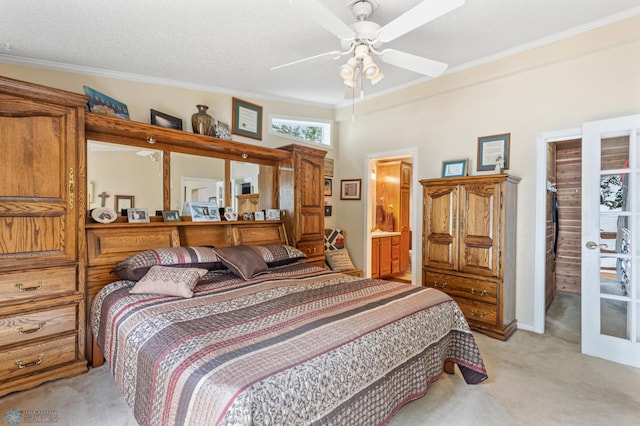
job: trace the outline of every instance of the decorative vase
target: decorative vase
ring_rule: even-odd
[[[199,134],[211,136],[215,136],[215,121],[213,117],[206,112],[208,110],[208,106],[204,105],[196,105],[198,112],[192,115],[192,124],[193,132]]]

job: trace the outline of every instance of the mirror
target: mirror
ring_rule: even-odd
[[[236,161],[231,161],[230,164],[232,208],[237,212],[240,218],[244,212],[252,212],[270,208],[274,208],[273,191],[276,187],[274,166]]]
[[[87,170],[88,196],[87,205],[89,210],[98,207],[106,207],[113,208],[119,215],[122,208],[134,207],[139,208],[148,208],[149,214],[154,215],[156,210],[163,210],[163,190],[162,151],[89,140],[87,147]]]
[[[216,202],[218,206],[223,207],[225,202],[224,198],[225,160],[221,159],[181,153],[171,152],[170,205],[172,210],[178,210],[182,215],[184,203],[195,201]]]

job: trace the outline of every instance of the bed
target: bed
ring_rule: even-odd
[[[138,422],[142,425],[215,425],[384,424],[407,402],[423,396],[444,371],[451,373],[456,363],[467,384],[478,384],[487,378],[482,358],[462,312],[451,298],[439,290],[380,280],[365,279],[335,272],[302,262],[304,255],[292,247],[274,245],[257,247],[242,246],[222,249],[195,247],[148,250],[127,260],[130,274],[132,264],[146,263],[133,274],[105,286],[94,298],[91,311],[91,327],[97,343]],[[151,292],[148,288],[136,289],[152,272],[160,269],[171,274],[199,270],[178,296]],[[174,289],[174,278],[165,278],[160,285]]]

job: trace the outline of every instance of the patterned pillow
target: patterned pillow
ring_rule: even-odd
[[[338,272],[341,272],[355,269],[353,264],[346,249],[339,249],[335,250],[331,250],[325,251],[325,259],[331,270]]]
[[[268,267],[285,265],[296,262],[307,257],[303,252],[296,248],[291,246],[279,244],[271,244],[273,245],[251,246],[251,248],[267,263]]]
[[[223,264],[236,275],[246,280],[268,272],[268,266],[264,260],[250,246],[244,245],[226,247],[216,249],[217,255]]]
[[[130,291],[130,293],[137,294],[156,294],[189,298],[193,295],[193,289],[197,283],[208,271],[201,268],[179,268],[155,265],[151,267],[147,273],[140,279]]]
[[[225,267],[220,261],[213,247],[188,247],[181,247],[163,248],[144,251],[131,256],[118,264],[113,270],[120,278],[136,281],[140,279],[148,272],[151,267],[156,265],[180,267],[186,268],[191,267],[203,268],[209,270],[224,269]]]
[[[325,251],[334,250],[344,249],[345,245],[344,241],[345,239],[341,229],[335,229],[329,228],[324,230],[324,245]]]

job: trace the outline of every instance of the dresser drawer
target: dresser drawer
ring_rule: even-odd
[[[15,349],[0,352],[0,381],[5,381],[22,376],[26,376],[44,370],[50,369],[59,365],[72,362],[76,359],[76,336],[72,335],[61,339],[56,339],[29,345],[25,345]]]
[[[499,325],[497,323],[497,307],[494,305],[478,302],[462,298],[454,298],[460,307],[465,317],[469,322],[471,327],[473,328],[473,322],[478,322],[493,326]]]
[[[324,257],[324,243],[321,239],[320,241],[314,241],[300,242],[297,244],[297,248],[310,258],[320,256]]]
[[[38,297],[44,297],[58,295],[68,293],[72,293],[76,291],[76,269],[74,265],[70,267],[48,268],[30,271],[10,272],[0,274],[0,299],[3,302],[17,302]]]
[[[0,346],[4,346],[50,336],[60,333],[75,330],[77,322],[77,305],[64,306],[65,307],[19,315],[0,319]]]
[[[437,288],[447,293],[453,297],[459,297],[474,300],[491,304],[497,304],[497,296],[498,284],[491,282],[469,279],[450,275],[433,273],[428,271],[424,271],[423,276],[423,286]]]

